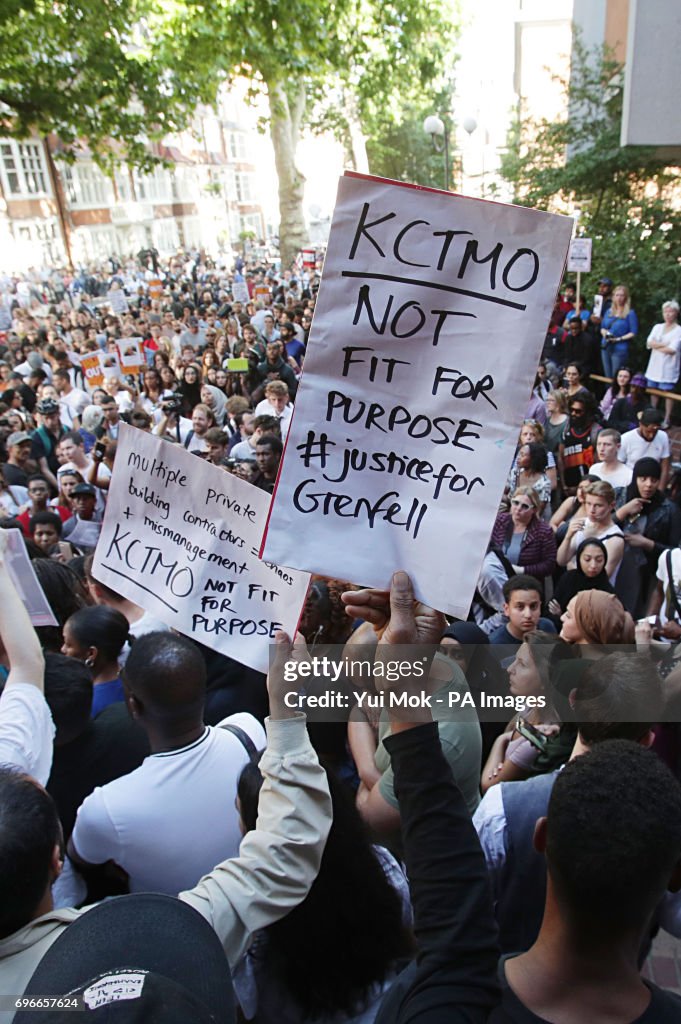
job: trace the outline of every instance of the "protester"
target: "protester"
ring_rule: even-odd
[[[655,458],[661,465],[660,488],[664,492],[668,483],[671,464],[669,439],[666,433],[660,429],[664,417],[658,409],[649,409],[643,411],[639,419],[639,424],[637,428],[629,431],[622,436],[620,458],[632,470],[639,459],[646,457]]]
[[[647,386],[670,392],[674,390],[681,373],[681,327],[678,323],[679,303],[674,300],[662,304],[663,322],[654,326],[647,341],[647,347],[651,353],[645,373]],[[674,403],[671,398],[665,398],[665,417],[662,426],[663,430],[669,428]],[[652,407],[658,407],[658,396],[651,396]]]
[[[616,591],[625,606],[636,619],[642,617],[646,612],[655,583],[656,571],[661,554],[668,548],[676,548],[681,540],[681,512],[676,504],[669,500],[660,489],[661,479],[661,465],[656,459],[643,457],[634,464],[632,480],[626,492],[626,501],[615,513],[615,520],[621,524],[626,546],[621,568],[617,578]]]
[[[543,749],[542,743],[549,731],[557,730],[558,715],[551,701],[550,670],[553,647],[561,641],[557,636],[537,630],[530,630],[524,634],[523,639],[508,670],[510,695],[527,701],[527,706],[513,716],[502,734],[495,740],[481,774],[481,789],[483,794],[499,782],[525,779],[532,774],[536,762]]]
[[[196,648],[186,639],[164,631],[136,638],[126,662],[124,681],[128,708],[147,733],[152,754],[137,771],[102,788],[86,800],[79,811],[71,840],[70,855],[76,864],[95,865],[112,861],[127,875],[130,892],[153,891],[171,894],[192,886],[218,862],[236,854],[238,847],[238,817],[234,804],[238,774],[252,751],[263,747],[265,736],[259,723],[250,715],[233,716],[217,729],[204,726],[205,662]]]
[[[270,681],[270,718],[268,722],[268,747],[260,763],[266,781],[260,796],[257,828],[243,839],[238,859],[220,862],[193,889],[181,893],[179,898],[203,916],[215,930],[232,967],[237,963],[251,944],[255,932],[283,916],[304,898],[318,871],[331,820],[331,806],[326,778],[306,737],[304,716],[286,708],[283,664],[292,649],[287,637],[280,634],[280,657]],[[14,826],[2,830],[3,887],[0,902],[0,988],[21,995],[41,958],[75,920],[90,912],[90,907],[54,910],[49,886],[62,869],[59,821],[52,798],[25,775],[0,768],[0,784],[5,820]],[[182,960],[181,948],[172,943],[171,958]],[[108,931],[107,938],[110,948],[116,931]]]
[[[62,654],[81,661],[92,671],[93,693],[91,714],[94,719],[106,706],[125,699],[123,685],[120,675],[118,661],[124,645],[129,641],[129,628],[127,620],[121,613],[105,606],[86,607],[77,612],[66,621],[63,631],[64,639]]]
[[[604,372],[607,377],[614,377],[621,366],[626,365],[628,361],[630,344],[638,333],[638,317],[632,308],[628,288],[623,285],[617,285],[612,294],[612,302],[609,309],[603,313],[601,321],[601,354]]]

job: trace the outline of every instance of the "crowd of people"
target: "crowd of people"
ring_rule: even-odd
[[[436,1024],[440,1022],[658,1024],[681,1019],[681,1000],[641,979],[640,968],[660,927],[681,938],[681,729],[674,721],[681,696],[681,497],[667,435],[675,401],[656,407],[678,382],[681,338],[676,301],[664,302],[661,323],[649,326],[646,374],[629,370],[639,326],[627,288],[602,279],[593,310],[567,286],[557,302],[467,622],[453,621],[415,601],[409,576],[396,571],[389,592],[369,591],[341,580],[313,576],[295,642],[281,633],[269,678],[181,635],[95,577],[93,556],[105,511],[121,422],[158,436],[272,493],[302,371],[319,279],[315,267],[286,270],[258,261],[228,269],[195,252],[160,263],[156,254],[85,271],[0,280],[0,789],[0,992],[74,994],[100,1007],[124,991],[148,1020],[245,1021],[267,1024]],[[283,663],[343,651],[346,664],[367,651],[378,661],[406,643],[430,651],[426,681],[403,677],[381,686],[428,696],[405,714],[386,701],[356,700],[346,720],[310,720],[286,705]],[[7,530],[19,530],[57,625],[33,627],[8,568]],[[102,388],[86,384],[80,360],[97,351],[112,357]],[[120,370],[120,346],[139,337],[146,366],[132,377]],[[127,312],[112,313],[110,291],[124,294]],[[346,693],[373,688],[349,675]],[[61,1020],[58,1008],[40,1008],[41,1020]],[[498,714],[481,712],[493,696]]]

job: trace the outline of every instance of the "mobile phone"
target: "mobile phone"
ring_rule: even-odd
[[[95,444],[95,451],[98,456],[103,459],[106,453],[106,443],[102,441],[97,441]]]
[[[70,543],[61,541],[59,541],[58,546],[60,555],[69,560],[73,557],[73,550]]]
[[[516,729],[519,734],[534,746],[542,753],[545,751],[548,744],[548,737],[532,725],[522,718],[518,718]]]

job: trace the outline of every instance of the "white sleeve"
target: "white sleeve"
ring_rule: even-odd
[[[506,848],[507,826],[501,791],[501,783],[488,789],[475,812],[472,820],[483,850],[488,870],[494,872],[502,868],[506,860]]]
[[[117,834],[108,812],[104,798],[102,787],[97,787],[84,801],[78,811],[71,839],[77,856],[90,864],[102,864],[111,859],[117,862],[118,851]]]
[[[657,436],[662,438],[661,454],[660,458],[666,458],[670,457],[670,448],[669,439],[667,433],[663,431],[659,431]]]
[[[666,588],[668,581],[667,564],[666,551],[659,556],[656,577]]]
[[[256,931],[280,919],[304,899],[318,872],[332,817],[332,811],[326,775],[307,736],[304,715],[284,720],[266,719],[268,746],[260,762],[260,768],[265,780],[260,793],[256,828],[243,837],[238,857],[221,863],[191,890],[180,893],[180,899],[194,907],[213,927],[222,943],[231,967],[235,966],[248,948]]]
[[[14,766],[30,775],[44,786],[47,782],[51,770],[55,729],[50,710],[42,692],[37,686],[26,683],[13,683],[5,686],[0,699],[0,763]]]

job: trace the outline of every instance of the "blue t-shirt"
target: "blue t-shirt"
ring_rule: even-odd
[[[96,717],[104,708],[111,704],[118,702],[123,702],[125,698],[122,681],[119,676],[118,678],[102,683],[96,684],[93,689],[93,697],[91,713],[92,718]]]

